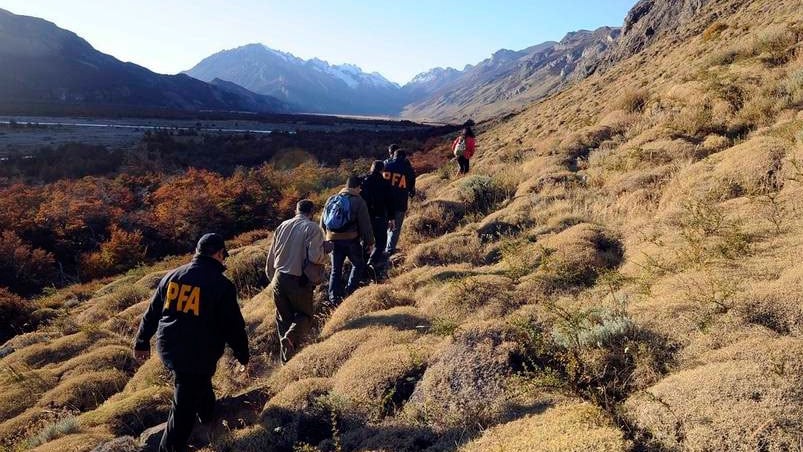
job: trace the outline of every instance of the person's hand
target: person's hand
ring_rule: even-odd
[[[323,247],[325,254],[328,254],[332,252],[334,248],[334,243],[331,241],[326,241],[323,243]]]
[[[396,227],[396,225],[395,220],[392,219],[388,221],[388,230],[393,231],[395,231]]]
[[[148,350],[137,350],[135,349],[133,353],[135,361],[139,364],[141,364],[148,360],[150,357],[150,351]]]
[[[246,378],[250,378],[251,374],[251,368],[252,366],[250,362],[249,363],[244,365],[242,364],[239,365],[237,372],[242,375]]]

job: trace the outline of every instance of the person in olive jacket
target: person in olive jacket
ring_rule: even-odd
[[[170,272],[161,280],[141,321],[134,346],[135,357],[140,363],[150,357],[150,340],[155,333],[158,352],[164,364],[174,374],[174,395],[171,409],[160,446],[160,451],[184,451],[197,415],[205,425],[213,421],[215,398],[212,383],[218,360],[222,356],[226,343],[230,346],[243,371],[249,360],[248,340],[243,319],[237,300],[237,292],[233,283],[222,274],[226,269],[223,263],[228,255],[223,238],[216,234],[206,234],[197,243],[196,254],[191,262]]]

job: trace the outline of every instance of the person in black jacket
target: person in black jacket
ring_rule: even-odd
[[[383,177],[384,161],[376,160],[371,167],[370,174],[363,176],[361,195],[367,204],[375,240],[375,245],[368,259],[368,266],[373,268],[377,279],[383,279],[386,268],[385,248],[387,243],[388,230],[395,229],[394,219],[395,213],[393,196],[390,182]]]
[[[390,182],[393,199],[393,212],[394,228],[388,231],[389,235],[388,241],[385,252],[389,256],[395,253],[399,239],[403,222],[408,206],[408,199],[415,196],[415,188],[416,176],[411,164],[406,156],[406,152],[396,145],[392,145],[389,149],[393,151],[393,158],[389,159],[384,162],[385,167],[383,172],[384,178]]]
[[[213,422],[215,399],[211,380],[227,343],[244,370],[249,361],[248,341],[244,321],[237,302],[237,292],[233,283],[223,275],[225,268],[223,262],[228,255],[222,237],[216,234],[206,234],[199,240],[193,261],[170,272],[161,280],[141,321],[134,346],[134,356],[140,363],[150,357],[150,339],[155,333],[158,351],[163,363],[174,375],[174,399],[160,446],[160,451],[186,451],[186,444],[194,425],[196,413],[204,424]]]

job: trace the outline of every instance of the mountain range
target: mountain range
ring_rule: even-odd
[[[333,65],[319,59],[304,60],[291,54],[273,49],[261,44],[251,44],[217,53],[203,60],[185,73],[202,81],[228,80],[257,93],[273,96],[305,112],[402,116],[415,119],[460,120],[472,117],[482,119],[502,112],[516,109],[561,89],[566,83],[583,78],[593,71],[593,63],[610,48],[620,34],[619,28],[603,27],[593,31],[583,30],[567,34],[560,42],[550,41],[518,51],[503,49],[475,65],[468,65],[462,70],[451,68],[435,68],[420,74],[403,86],[390,82],[378,73],[365,73],[359,67],[349,64]]]
[[[163,75],[99,52],[77,35],[42,19],[16,15],[0,9],[0,62],[5,70],[0,73],[0,109],[23,106],[23,111],[50,105],[73,106],[103,106],[122,110],[138,108],[190,111],[215,111],[282,112],[395,116],[409,119],[457,122],[471,118],[480,120],[519,110],[625,58],[644,46],[660,29],[641,30],[642,14],[662,15],[653,10],[634,8],[625,21],[625,28],[631,31],[624,40],[620,29],[611,27],[570,32],[560,42],[550,41],[516,51],[503,48],[477,64],[465,66],[462,70],[438,67],[419,74],[403,86],[388,80],[379,73],[367,73],[353,64],[333,64],[317,58],[306,60],[261,44],[251,44],[219,52],[206,58],[180,75]]]
[[[124,62],[98,51],[77,35],[43,19],[18,15],[0,9],[0,85],[0,108],[8,109],[21,108],[32,113],[55,105],[73,107],[113,106],[121,110],[140,109],[157,109],[191,111],[215,110],[220,111],[287,112],[287,106],[277,99],[245,90],[230,83],[221,81],[203,82],[186,75],[160,75],[136,64]]]

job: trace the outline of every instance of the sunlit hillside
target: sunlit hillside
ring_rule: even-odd
[[[419,194],[408,214],[399,255],[388,283],[361,288],[333,312],[322,312],[313,342],[283,367],[277,365],[278,348],[271,294],[260,277],[270,236],[245,236],[229,262],[229,273],[239,288],[256,366],[251,375],[238,374],[232,357],[223,358],[214,381],[226,424],[210,435],[198,431],[193,444],[206,451],[481,451],[800,450],[803,431],[803,270],[798,261],[803,251],[803,6],[799,0],[752,1],[710,0],[690,18],[677,13],[684,2],[662,2],[665,14],[644,17],[661,22],[662,34],[643,49],[514,116],[479,124],[478,153],[469,175],[458,178],[449,167],[419,177]],[[105,286],[64,289],[41,300],[42,308],[68,312],[34,331],[14,337],[0,349],[0,449],[139,451],[141,433],[165,420],[172,391],[169,376],[155,357],[137,369],[129,356],[133,335],[154,284],[180,257],[151,268],[139,268]],[[447,139],[430,153],[448,153]],[[643,33],[651,24],[642,24],[630,32]]]

